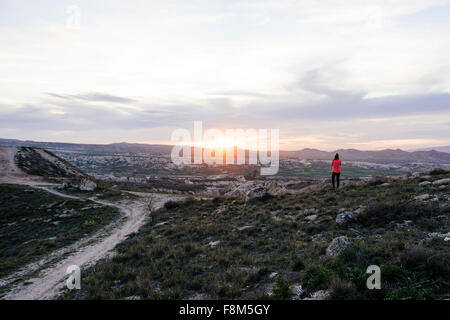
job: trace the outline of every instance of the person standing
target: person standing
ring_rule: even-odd
[[[341,165],[341,161],[339,159],[339,155],[340,154],[336,153],[333,161],[332,162],[332,181],[333,189],[335,189],[335,179],[337,188],[339,188],[340,180]]]

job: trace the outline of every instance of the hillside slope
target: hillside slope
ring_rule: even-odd
[[[0,148],[0,183],[23,184],[35,184],[44,183],[49,178],[93,179],[81,170],[65,160],[46,150],[38,148],[28,147]]]
[[[387,180],[375,180],[363,185],[348,186],[336,192],[324,189],[308,193],[249,200],[220,198],[198,201],[190,200],[181,205],[172,203],[154,214],[153,220],[116,248],[118,253],[114,258],[103,261],[81,275],[84,279],[82,291],[67,292],[62,296],[67,299],[238,299],[242,298],[299,299],[450,299],[450,174],[437,171],[432,174],[409,179]],[[366,268],[374,264],[381,268],[382,290],[369,290],[366,286]]]

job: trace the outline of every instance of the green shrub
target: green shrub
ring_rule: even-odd
[[[307,267],[304,272],[303,282],[307,290],[310,291],[320,290],[327,289],[330,281],[331,281],[333,275],[333,271],[329,269],[325,266],[321,264],[315,264]]]
[[[356,300],[361,298],[361,296],[358,291],[356,287],[352,282],[343,280],[339,278],[334,278],[331,283],[330,288],[330,294],[329,299],[334,300]]]
[[[290,299],[292,296],[292,292],[290,288],[290,282],[282,276],[281,275],[277,277],[275,285],[273,289],[273,297],[274,299],[283,300]]]

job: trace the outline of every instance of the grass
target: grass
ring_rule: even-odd
[[[5,276],[26,264],[35,261],[49,253],[72,243],[100,229],[119,217],[118,209],[98,205],[90,201],[82,201],[62,198],[44,191],[25,186],[9,185],[0,185],[0,241],[1,245],[0,252],[0,278]]]
[[[450,187],[419,186],[419,178],[393,182],[388,187],[377,184],[350,187],[337,191],[325,190],[303,194],[279,196],[263,200],[244,201],[240,199],[189,200],[179,205],[170,204],[154,214],[154,219],[117,247],[117,256],[100,262],[82,273],[82,291],[66,291],[61,297],[67,299],[119,299],[137,295],[147,299],[186,299],[200,294],[205,298],[217,299],[262,298],[289,299],[289,285],[301,284],[308,296],[319,290],[329,290],[331,299],[449,299],[450,287],[450,256],[449,243],[442,238],[429,236],[430,232],[447,233],[450,228],[448,199]],[[326,249],[332,239],[344,235],[351,239],[352,245],[335,258],[325,256]],[[382,290],[370,290],[366,288],[367,267],[373,264],[379,265],[382,271]],[[361,207],[365,208],[359,218],[345,225],[337,225],[335,219],[340,209],[353,210]],[[424,202],[414,200],[415,195],[426,193],[438,196],[439,200]],[[306,219],[312,209],[318,209],[314,222]],[[432,180],[448,177],[446,173],[433,175]],[[267,297],[266,288],[273,286],[273,295]],[[269,276],[275,271],[280,275],[275,278]]]

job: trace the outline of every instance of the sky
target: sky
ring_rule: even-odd
[[[353,148],[367,150],[390,148],[412,149],[450,144],[450,0],[387,0],[383,1],[341,0],[199,0],[129,1],[107,0],[86,1],[44,0],[37,1],[0,0],[0,138],[83,143],[137,142],[142,143],[170,143],[171,133],[178,128],[192,129],[194,121],[202,121],[205,128],[280,129],[280,148],[285,150]]]

